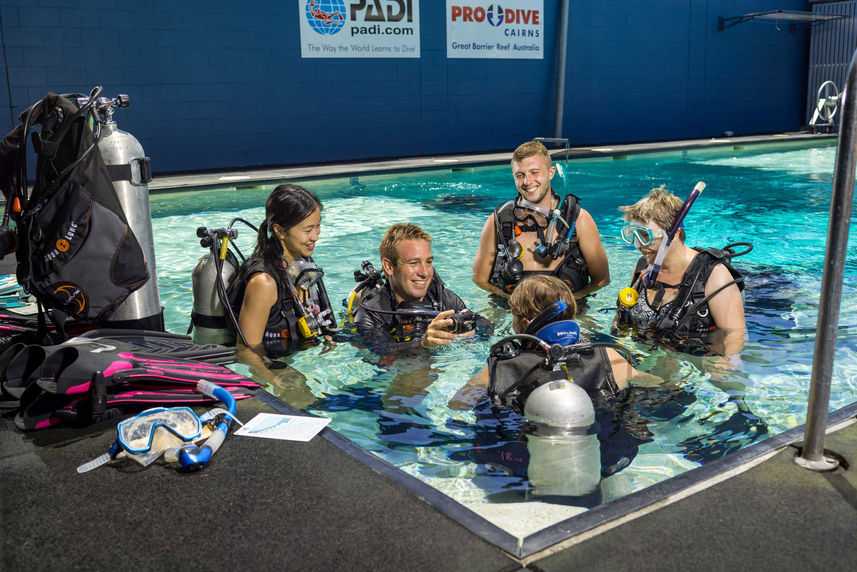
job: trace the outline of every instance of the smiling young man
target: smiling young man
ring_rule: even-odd
[[[513,154],[511,164],[518,197],[497,207],[484,224],[477,253],[473,265],[473,282],[488,292],[508,297],[518,282],[530,274],[548,274],[560,278],[572,288],[577,299],[608,285],[610,278],[606,253],[601,242],[597,227],[590,214],[579,206],[577,197],[569,193],[563,201],[550,187],[556,170],[546,148],[540,142],[530,141],[519,146]]]
[[[384,284],[365,294],[354,316],[354,322],[358,331],[370,340],[377,341],[409,342],[419,340],[422,347],[429,348],[450,344],[454,339],[470,333],[456,334],[452,332],[453,321],[451,317],[454,313],[467,310],[464,302],[455,294],[447,288],[434,270],[430,235],[414,224],[400,223],[392,226],[387,230],[379,248],[383,272],[386,278]],[[434,317],[418,314],[420,310],[439,313]]]

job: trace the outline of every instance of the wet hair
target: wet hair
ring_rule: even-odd
[[[561,300],[566,302],[567,308],[561,317],[565,320],[572,320],[576,314],[577,306],[572,290],[565,282],[554,276],[538,274],[527,277],[516,286],[509,300],[509,306],[512,314],[519,319],[531,320],[552,304]]]
[[[316,209],[322,210],[323,206],[315,194],[305,188],[292,184],[283,184],[276,187],[269,196],[266,202],[266,213],[265,220],[260,224],[257,239],[257,243],[253,253],[253,257],[262,259],[267,267],[276,271],[281,279],[285,282],[285,270],[282,263],[283,249],[281,242],[274,232],[273,225],[277,223],[285,232],[295,226],[312,214]]]
[[[652,222],[664,230],[669,229],[683,204],[681,199],[666,189],[665,184],[653,189],[644,197],[639,200],[633,205],[620,206],[619,211],[624,213],[623,220],[631,222],[638,222],[645,223]],[[682,243],[685,239],[685,232],[683,228],[676,235]]]
[[[513,153],[512,160],[513,163],[518,163],[532,156],[541,156],[550,164],[552,163],[552,159],[546,147],[541,143],[537,141],[529,141],[517,147]]]
[[[379,247],[379,254],[382,260],[385,258],[389,259],[395,266],[398,262],[398,246],[401,242],[409,240],[422,240],[426,241],[430,244],[432,240],[431,236],[418,226],[411,223],[397,223],[388,228],[383,238]]]

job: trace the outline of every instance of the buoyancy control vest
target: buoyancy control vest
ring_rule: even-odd
[[[17,275],[19,283],[45,306],[63,314],[85,321],[108,319],[116,307],[150,278],[142,249],[129,225],[113,184],[110,171],[104,161],[88,121],[101,90],[97,87],[88,98],[76,95],[63,96],[50,93],[20,115],[21,123],[0,142],[0,184],[7,201],[2,227],[3,235],[8,236],[13,222],[17,236]],[[41,125],[41,131],[32,133],[33,146],[37,154],[36,175],[32,191],[27,193],[26,154],[27,136],[35,125]]]
[[[637,303],[629,308],[619,304],[617,311],[617,321],[619,325],[632,325],[642,330],[678,334],[701,334],[713,331],[716,327],[707,302],[715,294],[731,284],[736,284],[742,292],[744,288],[743,277],[730,263],[730,259],[736,255],[729,245],[723,249],[693,247],[698,253],[693,259],[684,274],[680,283],[676,285],[677,294],[674,299],[657,307],[664,292],[668,286],[658,282],[658,293],[653,304],[648,301],[646,288],[643,283],[642,276],[646,268],[645,258],[641,257],[636,266],[631,286],[638,292]],[[724,264],[734,279],[709,297],[705,293],[706,283],[717,264]]]
[[[535,225],[525,227],[517,220],[514,211],[520,196],[497,207],[494,212],[496,233],[498,238],[497,253],[493,264],[490,283],[508,292],[512,291],[517,284],[524,276],[534,274],[547,274],[555,276],[567,283],[574,291],[578,291],[588,285],[590,279],[586,263],[579,246],[576,228],[576,222],[581,209],[578,196],[568,193],[560,207],[561,218],[569,224],[559,222],[556,229],[557,237],[554,243],[562,246],[565,252],[563,259],[557,267],[550,271],[526,271],[510,272],[510,266],[516,261],[509,247],[515,238],[515,225],[523,231],[536,230]]]
[[[313,315],[324,333],[335,327],[333,311],[322,279],[310,287],[308,300],[305,307],[295,300],[288,285],[282,283],[282,278],[278,273],[272,270],[260,259],[252,257],[242,264],[237,277],[228,290],[228,299],[234,314],[238,319],[246,290],[247,284],[251,277],[258,273],[263,272],[271,276],[277,285],[277,300],[270,310],[263,336],[263,344],[267,351],[275,351],[279,354],[291,353],[315,344],[319,341],[316,336],[305,336],[299,323],[303,315],[302,309]]]
[[[489,380],[488,395],[495,405],[510,407],[523,414],[524,405],[529,394],[538,387],[553,380],[569,380],[586,390],[591,396],[601,393],[614,394],[619,391],[605,347],[594,345],[588,342],[580,342],[571,346],[570,358],[552,366],[548,364],[544,349],[531,349],[515,344],[489,356],[488,361]]]
[[[435,271],[431,282],[423,300],[419,302],[397,302],[386,279],[364,292],[354,313],[353,321],[359,332],[378,337],[391,337],[396,342],[406,342],[421,338],[425,332],[428,324],[433,318],[429,316],[409,315],[407,310],[426,310],[435,312],[453,309],[457,312],[466,310],[466,305],[457,295],[448,289]]]

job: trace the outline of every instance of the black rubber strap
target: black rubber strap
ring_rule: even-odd
[[[139,185],[146,184],[152,180],[150,161],[151,160],[147,157],[133,159],[130,163],[117,165],[107,165],[107,169],[112,181],[127,181]],[[136,183],[133,180],[132,165],[135,162],[139,163],[140,173],[140,182]]]
[[[215,317],[197,313],[192,311],[191,317],[193,326],[202,327],[213,329],[226,329],[228,325],[224,316]]]

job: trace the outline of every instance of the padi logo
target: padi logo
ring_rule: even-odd
[[[337,33],[344,27],[345,21],[346,8],[343,0],[308,0],[305,11],[307,20],[311,28],[316,32],[322,35],[333,35]]]
[[[368,22],[400,22],[405,19],[408,22],[413,22],[413,0],[361,0],[350,3],[350,20],[353,22],[363,21]]]
[[[68,309],[70,313],[77,315],[83,315],[87,306],[86,296],[77,284],[69,283],[54,285],[53,294],[57,299],[61,306]]]
[[[400,25],[403,23],[412,23],[414,19],[413,0],[353,0],[346,6],[345,0],[308,0],[305,9],[305,17],[311,29],[320,35],[335,35],[344,27],[346,21],[351,23],[350,31],[352,36],[365,35],[414,35],[414,28]],[[395,26],[382,26],[383,22]]]

